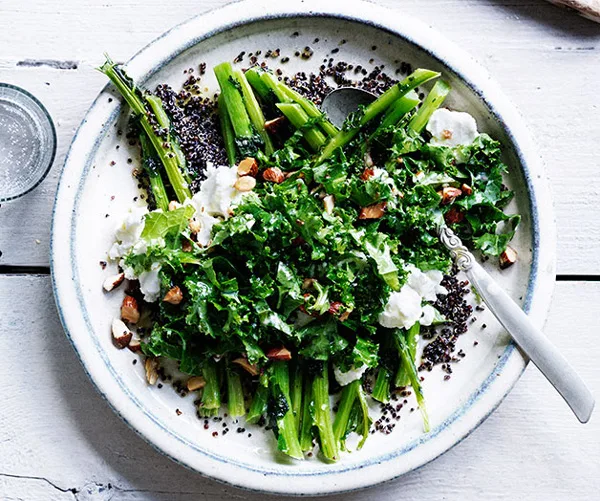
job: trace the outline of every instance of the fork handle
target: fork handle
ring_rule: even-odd
[[[554,344],[535,326],[524,312],[483,268],[474,260],[471,267],[465,273],[487,306],[524,352],[562,396],[581,423],[586,423],[590,418],[595,402],[594,397],[582,379]]]
[[[531,321],[527,315],[483,268],[475,259],[473,255],[462,243],[459,237],[448,226],[442,225],[439,229],[439,240],[448,248],[458,268],[465,273],[487,306],[523,351],[557,390],[570,407],[581,423],[585,423],[589,420],[595,404],[594,398],[584,382],[558,349]]]

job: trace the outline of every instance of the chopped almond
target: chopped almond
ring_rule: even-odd
[[[201,228],[201,226],[200,222],[194,219],[191,219],[188,224],[190,231],[192,234],[196,234],[200,232]]]
[[[360,176],[360,179],[364,181],[368,181],[370,178],[374,176],[374,169],[372,168],[366,168]]]
[[[267,358],[274,360],[291,360],[291,352],[284,347],[280,348],[273,348],[269,350],[266,354]]]
[[[453,206],[445,215],[445,220],[446,224],[450,225],[459,223],[463,221],[466,215],[459,209]]]
[[[471,195],[473,192],[473,191],[472,187],[466,184],[462,184],[461,189],[463,193],[467,195]]]
[[[254,364],[250,364],[246,358],[244,357],[240,357],[233,360],[231,362],[239,365],[250,374],[254,376],[258,375],[259,371],[258,367]]]
[[[123,300],[121,308],[121,318],[125,321],[134,324],[138,322],[140,317],[140,313],[136,299],[132,296],[126,295]]]
[[[265,128],[269,134],[276,134],[282,126],[286,121],[286,118],[283,116],[281,116],[274,119],[268,120],[267,120],[264,125]]]
[[[164,295],[163,301],[171,304],[176,305],[180,304],[183,299],[183,294],[179,286],[174,286]]]
[[[462,195],[462,191],[458,188],[447,186],[449,187],[445,187],[437,193],[442,197],[442,202],[441,200],[442,205],[448,205],[452,203],[456,198]]]
[[[370,154],[370,152],[366,151],[364,157],[364,162],[367,168],[371,168],[375,165],[374,164],[373,160]]]
[[[141,351],[141,343],[139,339],[135,338],[132,338],[127,347],[129,350],[135,353]]]
[[[387,204],[387,202],[381,202],[362,208],[361,209],[359,215],[359,219],[376,219],[380,218],[384,215]]]
[[[192,243],[188,240],[183,240],[182,245],[182,250],[185,252],[192,252],[193,248],[193,247]]]
[[[329,306],[328,313],[332,315],[336,315],[338,314],[340,309],[343,305],[343,303],[338,301],[333,301],[335,302],[331,302]]]
[[[272,167],[266,169],[263,173],[263,180],[273,182],[278,184],[284,181],[285,176],[281,170],[277,167]]]
[[[325,212],[330,215],[333,211],[335,204],[334,205],[334,200],[335,200],[333,195],[328,195],[323,198],[323,203]]]
[[[500,255],[499,260],[499,264],[501,269],[505,269],[513,265],[517,260],[517,252],[512,248],[509,245],[504,252]]]
[[[145,366],[145,370],[146,378],[148,384],[153,385],[158,381],[158,369],[159,365],[157,359],[148,357],[150,358],[146,358],[144,366]]]
[[[206,382],[204,378],[200,376],[196,376],[189,378],[186,384],[188,391],[195,391],[202,388],[206,385]]]
[[[241,192],[248,192],[253,190],[256,185],[256,179],[250,175],[245,175],[245,176],[238,178],[234,185],[234,188]]]
[[[104,280],[103,285],[104,290],[108,292],[112,291],[114,289],[120,285],[124,280],[124,273],[120,273],[109,277]]]
[[[239,176],[256,176],[258,169],[258,164],[255,158],[250,157],[246,157],[239,163],[237,168],[237,172]]]
[[[350,315],[352,311],[353,310],[347,310],[341,314],[339,318],[340,321],[343,322],[347,320]]]
[[[170,211],[172,211],[182,207],[182,205],[177,201],[173,200],[169,202],[168,209]]]
[[[124,322],[118,318],[114,318],[112,322],[111,328],[113,340],[118,348],[122,349],[128,346],[131,340],[133,335]]]
[[[314,284],[316,281],[316,279],[312,278],[305,278],[303,281],[302,286],[301,286],[303,290],[312,289]]]

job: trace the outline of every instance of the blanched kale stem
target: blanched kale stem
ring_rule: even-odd
[[[259,385],[253,399],[248,413],[246,417],[246,421],[252,424],[255,424],[259,422],[262,416],[266,415],[269,396],[268,379],[264,374],[260,380]]]
[[[321,146],[326,143],[326,138],[318,128],[309,126],[309,117],[298,103],[277,103],[276,106],[297,129],[301,130],[303,136],[314,151],[318,151]]]
[[[313,435],[312,431],[314,423],[313,414],[314,416],[314,403],[312,395],[312,380],[308,377],[306,377],[304,383],[304,388],[302,404],[302,418],[300,432],[300,446],[303,452],[310,451],[313,447]]]
[[[169,201],[160,172],[160,161],[156,155],[145,132],[141,132],[139,137],[140,141],[142,157],[142,167],[148,176],[151,190],[157,208],[167,211],[168,209]]]
[[[321,449],[322,454],[328,459],[332,461],[338,460],[340,456],[339,445],[334,435],[331,417],[329,393],[329,387],[328,364],[325,362],[321,371],[314,377],[312,386],[314,405],[314,422],[318,430]]]
[[[245,416],[245,406],[244,397],[240,375],[234,367],[227,367],[226,371],[227,389],[227,398],[229,415],[233,417]]]
[[[433,112],[440,107],[451,89],[450,85],[442,79],[436,82],[421,106],[408,124],[408,128],[413,130],[414,132],[419,133],[423,130],[430,118]]]
[[[274,412],[277,425],[278,439],[278,446],[279,450],[292,457],[298,459],[304,458],[299,442],[295,419],[291,405],[290,393],[289,370],[288,363],[283,361],[275,361],[272,366],[271,384],[270,385],[275,408]]]
[[[419,321],[406,331],[405,337],[407,346],[412,360],[414,361],[416,357],[417,341],[420,330],[420,325]],[[411,385],[409,374],[410,370],[405,363],[403,363],[401,358],[400,364],[395,379],[395,387],[401,387]]]
[[[364,108],[357,126],[352,127],[348,130],[341,130],[335,137],[331,138],[315,162],[318,165],[330,157],[336,149],[343,147],[355,137],[359,130],[377,116],[385,111],[394,102],[419,86],[432,79],[437,78],[440,74],[436,72],[424,69],[417,69],[403,80],[386,91],[373,102]]]
[[[198,411],[199,415],[203,417],[212,417],[218,415],[221,402],[219,377],[218,376],[217,364],[211,357],[204,362],[202,369],[202,375],[206,382],[203,391],[200,405]]]
[[[179,201],[183,202],[186,198],[191,198],[191,193],[185,175],[185,163],[181,163],[180,151],[175,148],[176,140],[167,132],[167,138],[159,134],[155,125],[151,123],[151,119],[158,121],[158,117],[149,110],[143,100],[141,91],[135,87],[133,82],[119,66],[106,55],[106,62],[98,69],[112,81],[137,117],[142,128],[146,134],[163,165],[170,183]]]
[[[218,99],[218,111],[222,136],[229,165],[231,166],[236,164],[236,157],[235,134],[222,95],[220,95]]]

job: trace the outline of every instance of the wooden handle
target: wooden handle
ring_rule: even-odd
[[[577,11],[582,16],[586,18],[600,23],[600,0],[547,0],[554,4]]]

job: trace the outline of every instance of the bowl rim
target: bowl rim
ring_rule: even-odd
[[[182,465],[220,482],[256,491],[286,495],[321,495],[352,491],[394,479],[431,461],[464,439],[498,406],[519,378],[527,364],[526,358],[511,342],[496,365],[502,369],[503,378],[493,377],[496,369],[447,420],[403,449],[362,466],[354,465],[348,468],[323,465],[319,471],[291,473],[284,471],[260,469],[229,461],[226,468],[206,451],[190,449],[191,444],[180,440],[137,404],[136,397],[121,385],[108,363],[99,364],[82,298],[76,285],[77,265],[74,259],[74,236],[77,223],[75,207],[92,157],[112,120],[120,111],[120,100],[107,104],[112,93],[108,84],[93,102],[74,137],[62,170],[56,195],[52,222],[50,258],[53,290],[61,323],[85,370],[99,393],[126,423],[156,449]],[[289,4],[275,0],[243,0],[196,16],[172,28],[139,51],[127,64],[128,72],[137,81],[144,81],[182,52],[207,38],[243,25],[275,19],[317,17],[333,18],[366,24],[401,38],[422,50],[446,67],[479,96],[506,132],[517,155],[528,190],[532,222],[533,257],[524,309],[540,328],[543,324],[549,308],[554,286],[556,237],[551,198],[541,159],[520,115],[481,66],[468,55],[428,26],[395,10],[359,0],[326,3],[313,0]],[[403,461],[393,461],[402,454]]]

